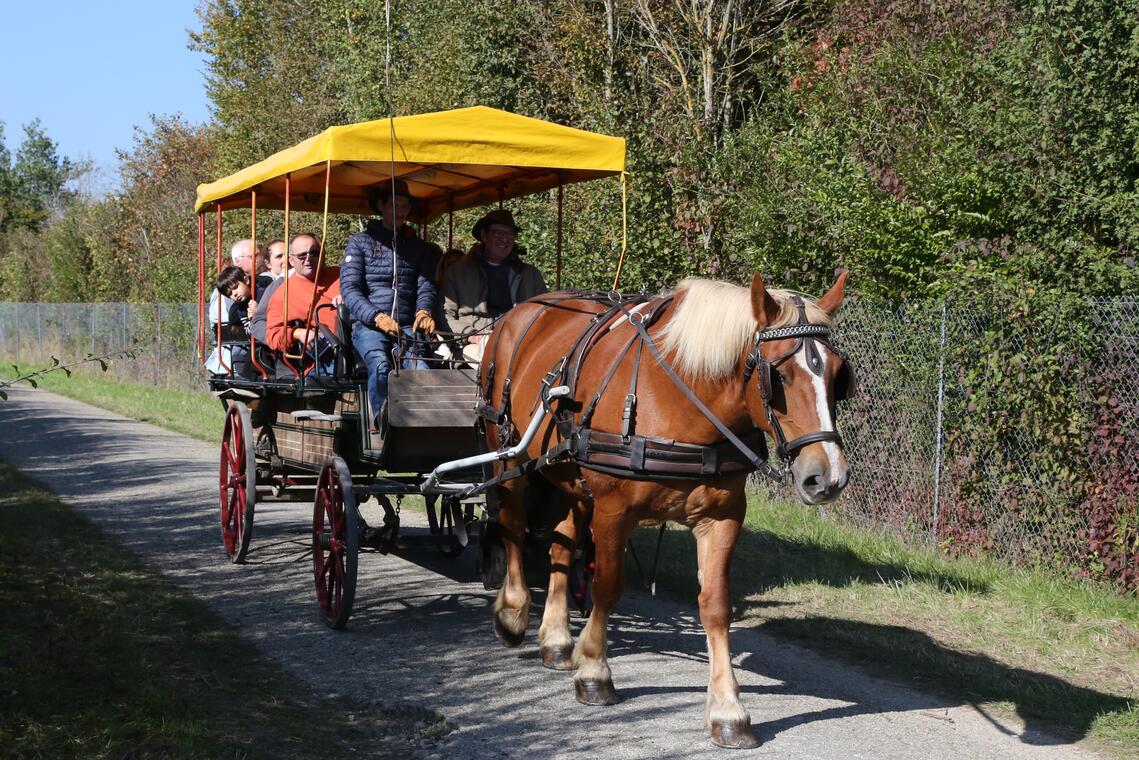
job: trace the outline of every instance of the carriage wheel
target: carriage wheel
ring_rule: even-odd
[[[322,620],[333,629],[344,628],[351,613],[356,585],[359,548],[359,534],[357,505],[350,472],[344,460],[337,456],[330,456],[321,471],[314,500],[312,552],[316,592]]]
[[[442,500],[442,504],[439,514],[439,531],[441,538],[438,548],[441,554],[449,558],[458,558],[464,551],[467,544],[459,543],[457,526],[461,526],[468,543],[475,524],[472,505],[462,505],[457,498],[451,497]]]
[[[248,553],[254,518],[256,499],[257,464],[255,458],[253,432],[249,411],[245,404],[234,401],[228,410],[223,433],[220,456],[219,486],[221,531],[225,550],[233,563],[243,563]]]

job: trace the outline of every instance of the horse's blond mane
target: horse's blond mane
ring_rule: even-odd
[[[662,328],[661,335],[663,352],[674,356],[677,370],[687,376],[697,379],[718,379],[732,372],[746,347],[752,340],[758,325],[752,313],[750,290],[730,283],[700,279],[686,279],[676,287],[679,306]],[[767,328],[796,324],[799,315],[791,298],[798,293],[782,289],[766,290],[781,307],[778,319]],[[814,300],[803,295],[808,320],[813,324],[829,325],[832,318],[817,306]]]

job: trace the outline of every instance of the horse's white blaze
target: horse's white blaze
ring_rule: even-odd
[[[819,431],[835,431],[834,421],[830,413],[825,384],[823,380],[830,356],[829,351],[816,343],[816,347],[821,349],[819,353],[822,364],[821,373],[817,375],[808,367],[805,350],[801,350],[795,354],[795,361],[811,380],[815,398],[815,404],[816,412],[819,423]],[[835,482],[838,478],[840,454],[837,443],[826,441],[821,443],[827,456],[831,483]]]

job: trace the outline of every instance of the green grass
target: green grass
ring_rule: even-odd
[[[1139,757],[1139,598],[1118,595],[1106,588],[977,559],[954,559],[906,546],[891,537],[844,524],[794,504],[772,503],[755,493],[750,498],[747,528],[735,552],[732,577],[736,619],[864,668],[985,709],[1018,715],[1026,724],[1073,740],[1088,739],[1093,747],[1118,757]],[[662,545],[660,571],[666,593],[690,599],[696,595],[694,538],[685,530],[668,530]],[[657,530],[642,529],[634,540],[641,563],[651,563]]]
[[[737,549],[733,571],[733,593],[740,625],[757,625],[817,651],[848,660],[875,674],[889,676],[962,702],[1019,715],[1026,723],[1072,739],[1088,739],[1093,747],[1117,757],[1139,757],[1139,598],[1117,595],[1101,587],[976,559],[948,559],[932,551],[907,547],[891,537],[847,525],[795,504],[771,503],[753,494],[745,533]],[[44,387],[211,441],[218,439],[222,409],[215,399],[118,384],[100,376],[46,381]],[[669,529],[663,543],[659,586],[666,593],[688,601],[696,598],[695,555],[691,533]],[[640,530],[634,541],[642,564],[652,563],[656,530]],[[152,403],[144,393],[160,393]]]
[[[221,403],[205,391],[193,393],[154,386],[116,381],[108,376],[87,371],[76,371],[69,377],[58,370],[35,380],[39,387],[136,419],[151,423],[200,440],[212,442],[220,441],[224,412]],[[11,377],[11,360],[2,365]],[[22,366],[26,370],[35,368]]]
[[[449,729],[439,716],[426,710],[355,705],[346,699],[313,697],[311,690],[264,657],[193,596],[145,569],[137,559],[117,547],[96,527],[6,465],[0,464],[0,627],[0,744],[6,757],[146,758],[151,757],[349,757],[365,745],[370,756],[401,758],[425,754],[416,747]]]

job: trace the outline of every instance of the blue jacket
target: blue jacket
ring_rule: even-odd
[[[399,295],[398,314],[393,314],[392,233],[378,220],[370,220],[365,231],[355,234],[348,241],[340,273],[340,292],[354,322],[374,326],[375,317],[382,312],[394,316],[400,325],[412,325],[416,311],[433,311],[437,292],[434,278],[435,254],[431,246],[419,239],[409,227],[403,227],[396,242],[398,258],[398,287]]]

